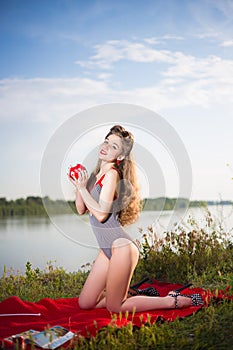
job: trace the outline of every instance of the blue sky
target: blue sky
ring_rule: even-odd
[[[32,1],[0,0],[0,103],[1,181],[0,196],[10,198],[25,197],[29,195],[40,195],[40,166],[44,150],[55,130],[76,113],[97,105],[117,102],[135,104],[151,109],[163,117],[176,131],[182,140],[191,160],[193,176],[192,199],[233,199],[232,165],[233,92],[233,1],[202,0],[188,1],[177,0],[159,1],[88,1],[70,0]],[[171,179],[166,195],[176,196]]]

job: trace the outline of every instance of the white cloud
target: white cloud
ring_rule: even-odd
[[[181,36],[178,36],[170,34],[166,34],[161,37],[152,37],[146,38],[145,37],[144,42],[150,45],[155,45],[162,44],[169,40],[184,40],[185,38]]]
[[[145,63],[158,62],[162,62],[171,63],[173,62],[173,58],[171,56],[169,51],[161,50],[156,50],[139,43],[130,43],[124,51],[125,51],[125,58],[130,61]]]
[[[94,48],[96,52],[96,54],[90,57],[90,58],[87,62],[83,61],[78,61],[74,62],[84,67],[91,68],[98,66],[104,69],[109,69],[112,67],[112,63],[116,62],[122,59],[124,59],[124,50],[126,46],[127,48],[127,42],[123,41],[113,40],[112,41],[108,41],[102,45],[96,45]]]
[[[161,44],[161,40],[159,38],[155,37],[151,37],[149,38],[145,38],[144,41],[145,42],[150,45]]]
[[[233,45],[233,40],[226,40],[222,42],[221,45],[223,47],[232,47]]]
[[[98,78],[101,80],[109,80],[112,76],[112,74],[106,73],[100,73],[99,75],[98,73]]]
[[[113,68],[113,63],[119,62],[121,60],[125,60],[144,63],[155,62],[163,62],[172,63],[173,59],[170,51],[162,50],[158,50],[151,48],[146,38],[148,46],[139,42],[131,42],[124,40],[120,41],[118,40],[112,41],[108,41],[101,45],[96,45],[94,48],[96,54],[90,57],[89,61],[77,61],[75,62],[83,67],[91,68],[98,67],[104,69],[108,69]]]
[[[110,68],[114,69],[114,63],[124,59],[130,62],[137,62],[142,64],[142,70],[145,63],[151,63],[151,75],[153,75],[153,69],[157,67],[156,64],[163,63],[163,68],[160,67],[161,80],[156,82],[153,86],[148,86],[138,89],[136,86],[132,93],[140,91],[140,95],[144,95],[144,91],[150,96],[149,90],[154,92],[154,96],[158,96],[159,105],[164,105],[159,98],[161,98],[161,91],[164,96],[169,96],[169,100],[164,97],[162,100],[170,105],[170,100],[174,101],[175,91],[179,90],[184,99],[184,105],[190,103],[206,105],[217,102],[221,103],[222,96],[226,98],[225,102],[232,101],[232,94],[233,84],[232,80],[233,72],[233,60],[222,59],[221,57],[214,55],[203,57],[197,57],[176,51],[161,50],[152,48],[155,38],[151,41],[146,38],[143,43],[139,42],[130,42],[125,40],[119,41],[108,41],[102,45],[95,46],[96,54],[90,58],[88,62],[92,65],[103,69]],[[129,96],[131,91],[125,93]],[[177,99],[173,102],[177,105]],[[122,90],[121,95],[125,95]],[[148,100],[146,95],[144,99]]]
[[[226,60],[221,58],[217,56],[208,56],[204,58],[200,58],[188,55],[184,55],[183,53],[174,53],[175,60],[175,64],[171,65],[164,73],[165,76],[174,77],[182,77],[188,79],[199,79],[203,78],[216,80],[227,80],[230,82],[233,80],[231,79],[233,72],[233,60]]]
[[[194,104],[200,97],[199,101],[204,103],[204,105],[209,105],[212,103],[223,103],[222,99],[224,96],[224,103],[228,103],[232,104],[232,97],[233,83],[232,79],[233,73],[233,60],[226,60],[216,56],[210,56],[202,59],[193,57],[187,57],[182,54],[177,56],[177,62],[164,73],[165,76],[176,81],[173,85],[175,87],[177,78],[177,85],[182,86],[185,93],[185,95],[191,95]]]
[[[0,81],[0,120],[12,120],[16,119],[38,121],[63,120],[82,110],[98,104],[115,102],[132,103],[139,104],[159,112],[164,108],[172,108],[186,106],[199,106],[210,107],[216,104],[232,107],[233,73],[233,60],[222,59],[218,56],[195,57],[182,52],[163,50],[155,50],[147,43],[114,40],[95,47],[96,53],[88,61],[83,63],[94,67],[107,68],[112,67],[111,76],[106,69],[93,72],[98,78],[94,79],[91,74],[89,79],[80,78],[52,79],[37,78],[33,79],[7,79]],[[155,78],[153,84],[142,86],[141,81],[135,82],[135,88],[127,89],[127,77],[125,77],[126,85],[117,79],[117,72],[113,69],[116,62],[123,59],[132,62],[139,62],[142,66],[146,64],[148,75],[148,63],[150,63],[150,73],[153,78],[158,64],[163,63],[162,69],[159,65],[160,73],[160,78]]]
[[[167,34],[162,37],[164,40],[184,40],[184,37],[171,34]]]
[[[109,87],[102,81],[98,81],[90,79],[82,79],[78,78],[68,79],[54,79],[37,78],[33,79],[5,79],[0,81],[0,120],[21,120],[40,121],[45,122],[53,120],[61,120],[74,114],[78,111],[96,104],[100,104],[103,96],[107,96],[111,91]]]
[[[117,62],[124,60],[129,62],[146,63],[151,63],[156,64],[161,63],[165,64],[162,71],[160,70],[161,74],[167,77],[181,77],[189,80],[203,78],[221,81],[226,80],[229,84],[231,76],[233,60],[225,60],[217,56],[207,56],[203,58],[196,57],[192,55],[188,55],[182,52],[157,49],[152,48],[154,38],[149,39],[147,38],[144,43],[138,42],[130,42],[125,40],[119,41],[108,41],[102,45],[98,45],[94,48],[96,53],[85,62],[77,61],[77,63],[84,67],[93,68],[97,68],[105,70],[112,69]],[[227,41],[224,46],[233,45],[233,42]],[[151,66],[151,71],[153,75],[153,66]]]
[[[208,38],[213,39],[211,38],[215,39],[220,37],[221,36],[221,32],[216,31],[212,29],[207,28],[209,29],[207,31],[205,30],[204,32],[193,35],[195,37],[201,39],[210,39]]]

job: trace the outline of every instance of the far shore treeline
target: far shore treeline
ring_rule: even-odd
[[[41,215],[42,216],[47,215],[44,205],[49,209],[49,213],[54,214],[69,214],[71,208],[76,214],[76,210],[74,201],[53,200],[48,197],[29,196],[25,199],[21,198],[14,200],[8,200],[5,198],[0,198],[0,217],[19,216]],[[232,205],[233,202],[229,201],[221,201],[217,202],[211,201],[190,201],[184,198],[172,198],[161,197],[157,198],[151,198],[143,199],[141,203],[142,205],[142,210],[154,211],[159,210],[166,210],[181,209],[191,207],[206,207],[210,205]]]

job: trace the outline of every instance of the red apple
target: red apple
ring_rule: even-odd
[[[82,170],[86,170],[86,169],[83,165],[79,164],[78,164],[75,166],[70,168],[69,173],[70,178],[74,179],[72,180],[78,179],[79,176],[79,172],[77,171]]]

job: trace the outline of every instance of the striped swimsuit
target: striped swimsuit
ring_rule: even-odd
[[[118,219],[118,216],[116,212],[114,212],[114,207],[116,203],[113,203],[112,209],[107,219],[103,222],[99,222],[95,217],[95,216],[90,214],[90,222],[94,233],[98,242],[99,246],[107,257],[109,260],[112,255],[112,245],[115,240],[119,238],[125,238],[132,242],[136,244],[128,234],[122,227]],[[105,173],[100,179],[94,186],[90,192],[91,195],[98,203],[100,194],[102,187],[102,181],[105,175]],[[114,202],[118,201],[116,199]]]

